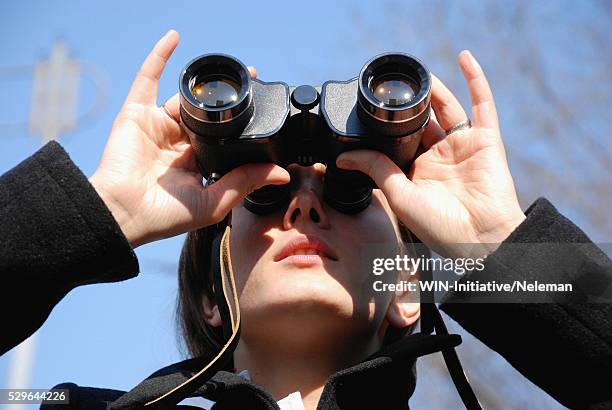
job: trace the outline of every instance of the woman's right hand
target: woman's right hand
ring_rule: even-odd
[[[288,183],[289,175],[285,169],[273,164],[250,164],[241,166],[224,175],[219,181],[208,187],[202,187],[202,177],[198,171],[194,152],[180,123],[178,94],[174,96],[161,107],[156,106],[158,82],[166,62],[179,42],[178,32],[171,30],[157,43],[144,62],[118,115],[115,120],[99,167],[90,178],[91,183],[112,213],[132,247],[217,223],[250,192],[265,185]]]

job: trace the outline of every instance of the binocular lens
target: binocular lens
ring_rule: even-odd
[[[358,108],[357,113],[361,121],[372,131],[377,134],[393,137],[404,136],[414,133],[425,125],[429,117],[431,82],[430,75],[425,66],[417,59],[410,55],[397,53],[386,53],[369,60],[361,70],[358,81]]]
[[[200,82],[196,80],[195,84],[191,89],[191,93],[196,100],[210,107],[222,107],[233,103],[237,101],[240,90],[240,85],[227,76],[219,75],[212,75],[202,79]]]
[[[251,79],[247,67],[241,62],[232,56],[221,54],[207,54],[194,59],[186,65],[179,79],[180,101],[180,111],[182,120],[186,127],[193,133],[192,144],[197,145],[199,140],[208,136],[212,138],[223,138],[239,135],[252,118],[254,108],[252,101]]]
[[[374,79],[370,85],[370,89],[376,99],[390,106],[396,106],[405,104],[411,101],[419,91],[419,86],[407,76],[400,73],[389,73]]]

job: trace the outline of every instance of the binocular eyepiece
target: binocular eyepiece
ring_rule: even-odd
[[[431,76],[426,67],[414,57],[400,53],[386,53],[374,57],[364,65],[357,78],[346,81],[328,81],[318,88],[307,85],[291,87],[281,82],[265,82],[251,78],[245,65],[234,57],[223,54],[209,54],[201,56],[189,62],[181,73],[179,83],[181,120],[194,148],[199,169],[204,178],[216,178],[245,163],[272,162],[284,167],[296,163],[305,167],[319,162],[327,165],[324,178],[323,197],[328,204],[343,213],[352,214],[360,212],[369,205],[374,182],[362,172],[339,169],[335,164],[336,158],[343,152],[356,149],[373,149],[384,153],[406,172],[410,167],[430,117]],[[290,194],[288,186],[266,186],[250,194],[245,200],[246,208],[258,214],[266,214],[286,204]]]

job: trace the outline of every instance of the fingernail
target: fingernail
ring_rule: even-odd
[[[272,180],[279,182],[283,182],[283,183],[290,179],[290,176],[287,170],[279,166],[276,166],[269,175]]]
[[[169,36],[173,33],[179,34],[173,29],[171,29],[167,31],[163,37],[164,37],[164,38]]]
[[[469,50],[465,50],[468,56],[468,61],[472,68],[476,70],[479,70],[479,65],[477,61],[473,55]]]
[[[250,74],[253,79],[257,78],[257,71],[255,67],[253,66],[249,66],[247,67],[248,69]]]

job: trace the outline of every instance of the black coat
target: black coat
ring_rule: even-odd
[[[469,304],[456,302],[471,298],[470,294],[450,295],[441,308],[466,329],[504,357],[525,376],[566,406],[573,408],[612,408],[612,303],[586,303],[586,294],[595,286],[609,286],[612,282],[612,262],[573,224],[544,199],[539,199],[526,212],[527,218],[494,253],[487,257],[484,270],[471,272],[460,280],[505,282],[514,278],[556,282],[561,271],[565,282],[575,284],[571,298],[560,299],[552,294],[550,303]],[[86,284],[120,281],[134,277],[139,271],[137,259],[113,217],[87,179],[71,160],[59,144],[52,142],[0,178],[0,273],[2,277],[0,314],[4,325],[0,340],[1,355],[25,339],[41,326],[55,305],[73,288]],[[415,334],[385,348],[363,362],[334,374],[325,387],[319,405],[320,409],[342,409],[405,408],[415,386],[414,364],[417,357],[459,344],[462,340],[456,335],[437,336]],[[110,408],[135,408],[169,390],[203,367],[202,359],[190,359],[159,370],[129,392],[83,387],[68,383],[58,386],[70,389],[70,406],[61,408],[97,409]],[[194,393],[218,402],[215,408],[271,409],[277,408],[271,396],[253,383],[229,372],[220,372]],[[587,246],[567,245],[564,257],[539,248],[518,254],[507,243],[586,243]],[[567,266],[568,257],[577,262]]]

